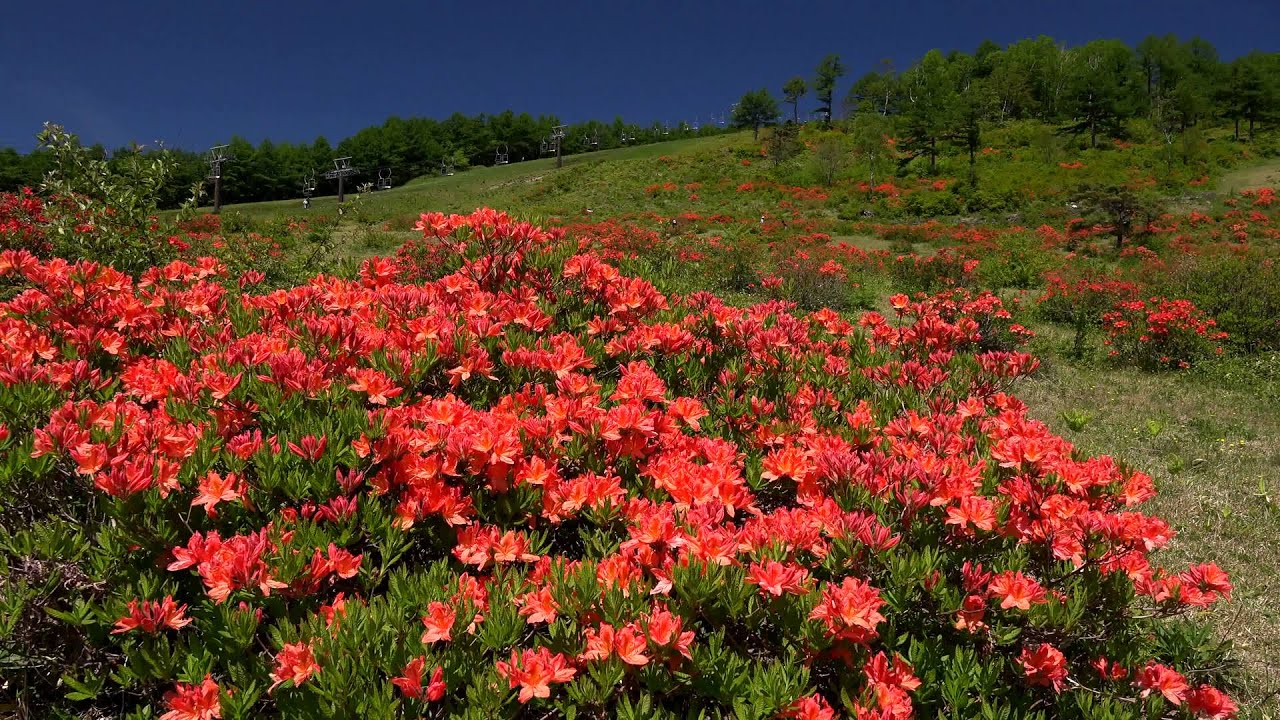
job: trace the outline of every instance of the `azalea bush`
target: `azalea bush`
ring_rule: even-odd
[[[1153,297],[1147,300],[1134,300],[1117,303],[1113,309],[1102,316],[1109,356],[1120,362],[1133,364],[1148,369],[1186,369],[1193,363],[1222,354],[1222,343],[1229,336],[1217,328],[1216,321],[1187,300]]]
[[[1103,315],[1120,303],[1138,299],[1142,289],[1136,282],[1120,277],[1117,273],[1104,271],[1090,264],[1076,261],[1044,274],[1044,290],[1037,300],[1037,311],[1042,318],[1055,322],[1071,325],[1074,330],[1073,353],[1078,357],[1084,354],[1089,334],[1103,324]]]
[[[1154,554],[1174,536],[1167,523],[1139,509],[1156,494],[1151,478],[1108,457],[1087,457],[1033,418],[1010,390],[1037,366],[998,297],[959,290],[894,298],[890,314],[800,313],[785,300],[732,308],[711,294],[667,295],[552,232],[484,209],[468,216],[422,215],[422,237],[393,258],[370,259],[352,281],[322,275],[290,289],[243,289],[220,260],[175,261],[134,278],[103,265],[0,252],[0,275],[22,289],[0,307],[0,552],[7,581],[0,593],[0,656],[15,703],[36,715],[103,715],[170,720],[276,717],[641,718],[1232,717],[1223,647],[1185,616],[1230,596],[1231,582],[1214,564],[1166,570]]]
[[[977,259],[967,257],[961,248],[943,248],[931,255],[923,256],[913,253],[898,256],[888,265],[889,275],[896,289],[909,292],[934,292],[954,287],[972,287],[974,274],[980,263]]]

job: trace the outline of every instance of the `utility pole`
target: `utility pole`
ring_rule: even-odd
[[[219,145],[210,149],[207,161],[210,168],[208,179],[212,180],[214,185],[213,196],[213,214],[220,214],[222,199],[222,164],[235,159],[227,153],[228,145]]]
[[[346,177],[356,174],[359,171],[351,166],[351,157],[347,156],[333,159],[334,169],[326,172],[324,176],[327,179],[337,179],[338,183],[338,204],[343,203],[345,198],[344,189],[344,181]]]
[[[557,168],[563,168],[562,145],[562,141],[565,136],[566,125],[558,125],[553,127],[551,136],[555,143],[556,163]]]

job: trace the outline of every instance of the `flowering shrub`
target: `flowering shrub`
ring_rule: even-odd
[[[896,289],[913,292],[917,291],[932,292],[948,288],[971,285],[974,272],[979,267],[979,261],[966,256],[963,250],[952,248],[943,248],[931,255],[923,256],[913,253],[898,256],[888,267]]]
[[[52,245],[45,236],[44,225],[48,222],[44,212],[44,202],[28,188],[19,193],[0,193],[0,250],[9,249],[26,249],[41,256],[47,256],[52,249]]]
[[[1075,329],[1074,350],[1076,355],[1083,354],[1088,333],[1103,322],[1103,315],[1118,303],[1138,299],[1142,289],[1138,284],[1113,272],[1105,272],[1089,264],[1075,262],[1045,273],[1043,277],[1045,288],[1037,300],[1037,309],[1041,317],[1054,322],[1072,325]]]
[[[1187,300],[1172,300],[1161,297],[1154,297],[1148,300],[1136,300],[1117,303],[1113,310],[1103,315],[1103,324],[1110,356],[1120,361],[1150,369],[1167,368],[1187,368],[1195,361],[1211,357],[1222,352],[1221,342],[1227,338],[1227,334],[1217,329],[1215,320],[1208,316]]]
[[[1221,656],[1197,629],[1170,618],[1230,596],[1231,582],[1213,564],[1170,572],[1151,556],[1174,535],[1167,524],[1136,509],[1156,493],[1150,478],[1104,457],[1084,458],[1007,392],[1037,359],[990,339],[1023,337],[993,294],[894,297],[892,318],[869,312],[853,323],[830,309],[798,316],[777,300],[738,309],[706,293],[671,297],[541,229],[484,209],[468,216],[422,215],[422,238],[393,259],[367,260],[356,281],[320,276],[301,286],[256,294],[227,278],[219,261],[176,262],[133,278],[92,262],[45,261],[25,252],[0,253],[0,275],[25,284],[0,310],[0,383],[1,538],[10,581],[0,598],[0,647],[28,706],[68,713],[157,715],[165,720],[263,717],[598,717],[887,718],[955,716],[1134,718],[1176,713],[1230,718],[1235,706],[1221,690]]]

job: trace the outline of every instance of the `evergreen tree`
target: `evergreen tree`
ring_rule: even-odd
[[[846,70],[840,61],[838,55],[832,54],[825,57],[817,68],[813,88],[815,95],[820,105],[818,111],[823,113],[826,124],[830,124],[833,114],[833,100],[836,82],[845,74]]]
[[[939,151],[938,142],[947,136],[952,126],[957,108],[957,90],[952,66],[938,50],[932,50],[903,75],[903,91],[902,128],[906,136],[904,146],[914,157],[925,156],[929,158],[929,173],[936,172]]]
[[[793,105],[793,121],[798,122],[798,105],[801,98],[806,94],[808,89],[804,78],[800,76],[795,76],[786,83],[783,88],[783,92],[785,101]]]
[[[758,139],[760,128],[766,125],[773,124],[781,115],[776,99],[764,87],[759,90],[746,92],[738,102],[734,110],[732,120],[734,126],[741,128],[753,128],[753,138]]]
[[[1090,42],[1073,53],[1071,87],[1072,108],[1075,121],[1069,128],[1074,133],[1088,132],[1091,147],[1096,148],[1099,133],[1120,134],[1123,119],[1132,116],[1133,108],[1132,82],[1134,77],[1134,61],[1132,51],[1120,41],[1102,40]]]

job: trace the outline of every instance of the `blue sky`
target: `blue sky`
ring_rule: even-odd
[[[42,121],[58,120],[88,141],[115,147],[133,140],[200,149],[237,133],[251,140],[310,141],[321,133],[333,142],[391,115],[444,117],[453,112],[497,112],[507,108],[575,120],[621,116],[637,122],[694,120],[722,112],[745,90],[766,85],[776,92],[792,74],[808,75],[824,54],[836,52],[851,69],[838,92],[884,57],[902,66],[931,48],[971,50],[985,37],[1002,44],[1045,33],[1071,45],[1106,36],[1134,43],[1148,34],[1202,35],[1228,59],[1252,50],[1280,51],[1280,2],[1273,0],[1127,2],[1123,0],[988,0],[771,2],[706,0],[620,2],[496,3],[491,2],[224,0],[217,2],[64,0],[54,3],[16,2],[5,8],[0,30],[0,145],[28,150]]]

